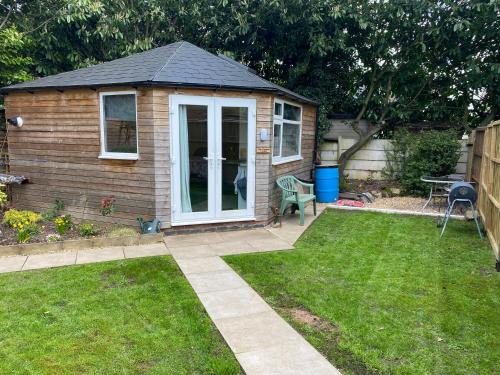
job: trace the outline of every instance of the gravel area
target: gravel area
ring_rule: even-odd
[[[369,203],[364,206],[374,208],[395,209],[400,210],[417,211],[421,211],[427,199],[418,197],[398,196],[399,197],[385,198],[377,198],[373,203]],[[424,212],[433,213],[444,213],[446,208],[446,204],[444,200],[440,199],[436,199],[435,203],[432,200],[426,208]]]

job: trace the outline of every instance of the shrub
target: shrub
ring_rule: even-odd
[[[79,234],[83,237],[88,237],[95,236],[97,233],[97,229],[94,224],[90,223],[81,223],[78,227]]]
[[[406,130],[398,130],[394,135],[392,142],[393,148],[386,151],[388,161],[387,166],[383,172],[385,176],[399,183],[405,193],[421,195],[427,193],[428,189],[428,185],[420,180],[423,175],[434,176],[441,176],[450,174],[455,172],[456,165],[460,156],[461,145],[456,133],[452,131],[427,131],[416,134],[412,134]]]
[[[61,212],[64,208],[64,204],[65,203],[58,199],[56,199],[52,207],[47,211],[42,214],[43,219],[47,221],[51,221],[55,219],[56,217],[60,215]]]
[[[35,223],[30,223],[25,225],[18,229],[17,234],[17,241],[20,243],[24,243],[28,241],[31,237],[40,233],[40,227]]]
[[[423,175],[434,176],[441,176],[454,173],[460,156],[461,145],[455,132],[449,131],[428,131],[419,134],[415,141],[411,146],[401,176],[401,185],[404,191],[421,195],[427,193],[429,186],[420,180]]]
[[[72,222],[71,215],[63,215],[65,216],[60,216],[55,219],[54,221],[57,232],[61,235],[63,235],[71,228],[72,224]]]
[[[4,213],[3,223],[15,229],[23,229],[23,227],[30,224],[34,224],[41,220],[41,215],[32,211],[25,210],[19,211],[14,209],[10,209]]]

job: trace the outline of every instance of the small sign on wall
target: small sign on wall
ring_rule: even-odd
[[[259,154],[267,154],[271,153],[271,148],[269,147],[257,147],[256,149],[256,153]]]

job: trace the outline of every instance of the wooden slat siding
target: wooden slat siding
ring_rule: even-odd
[[[478,142],[478,149],[482,144],[482,157],[481,168],[478,186],[479,186],[479,198],[478,207],[489,239],[491,243],[498,261],[500,261],[500,121],[496,121],[487,126],[483,131],[484,136],[478,140],[478,134],[477,130],[475,142]]]
[[[46,91],[10,94],[5,97],[6,116],[21,115],[25,121],[23,128],[9,130],[11,173],[26,175],[30,180],[30,184],[14,187],[13,192],[14,203],[16,207],[42,211],[49,208],[57,198],[62,199],[66,205],[66,211],[76,218],[106,222],[118,222],[130,225],[136,225],[136,216],[154,217],[155,213],[154,194],[154,144],[153,89],[137,89],[137,110],[139,138],[139,161],[98,160],[100,149],[99,108],[99,91],[112,91],[118,89],[104,89],[97,91],[82,89],[60,91]],[[102,197],[115,195],[117,210],[110,218],[103,217],[99,210]],[[84,218],[82,211],[86,205]]]
[[[269,220],[272,216],[269,207],[279,207],[281,196],[281,192],[276,183],[277,178],[286,175],[293,175],[301,178],[308,179],[311,177],[310,172],[313,167],[313,155],[315,138],[316,122],[316,107],[309,105],[302,105],[303,109],[302,135],[301,146],[301,155],[303,159],[296,161],[272,166],[268,185],[269,193],[269,199],[267,208]]]

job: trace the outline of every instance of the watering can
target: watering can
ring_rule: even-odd
[[[137,220],[139,224],[140,228],[142,234],[159,233],[160,231],[161,226],[161,222],[157,219],[156,218],[150,221],[144,221],[143,217],[138,217]]]

